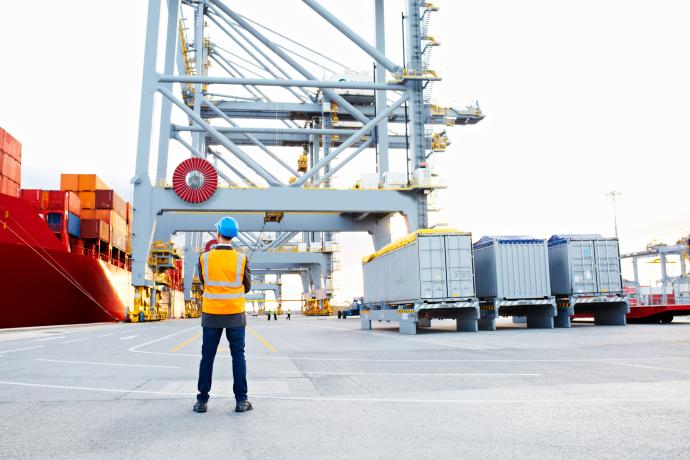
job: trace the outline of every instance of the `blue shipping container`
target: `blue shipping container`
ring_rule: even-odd
[[[80,234],[81,222],[79,216],[72,213],[68,213],[68,222],[67,229],[69,235],[79,238]]]
[[[62,213],[47,213],[46,216],[46,221],[48,225],[52,231],[58,233],[62,231],[62,226],[63,222]]]
[[[48,225],[53,232],[60,233],[63,231],[63,213],[48,213],[46,216],[46,221]],[[68,213],[67,226],[67,231],[69,235],[79,238],[80,234],[81,222],[79,217],[72,213]]]

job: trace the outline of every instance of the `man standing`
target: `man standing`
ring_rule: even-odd
[[[201,323],[203,331],[202,356],[199,371],[197,403],[193,406],[194,411],[202,413],[207,411],[207,404],[212,384],[213,365],[219,343],[224,329],[230,346],[234,381],[233,390],[236,401],[235,412],[245,412],[254,408],[247,398],[246,362],[244,353],[246,320],[244,294],[251,290],[251,275],[246,257],[231,247],[231,238],[238,236],[238,225],[235,219],[230,217],[223,217],[216,225],[218,243],[212,250],[201,254],[197,270],[204,289],[202,300],[202,314]]]
[[[291,316],[291,309],[288,309],[287,312],[287,320],[290,320]]]

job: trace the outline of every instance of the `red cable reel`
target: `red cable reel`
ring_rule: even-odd
[[[215,238],[208,241],[205,246],[205,252],[208,252],[213,249],[214,246],[218,244],[217,238],[216,240]]]
[[[207,161],[201,158],[193,157],[185,160],[177,166],[173,174],[173,189],[179,198],[189,203],[202,203],[210,199],[216,191],[218,183],[218,176],[214,167]]]

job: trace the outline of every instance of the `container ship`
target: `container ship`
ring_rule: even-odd
[[[0,328],[136,320],[140,317],[131,315],[134,299],[130,268],[132,207],[95,174],[61,174],[59,190],[21,189],[21,143],[0,127],[0,262],[0,277],[4,297],[0,307]],[[146,318],[160,319],[186,315],[182,290],[182,263],[174,248],[166,243],[163,247],[170,248],[170,262],[160,267],[153,267],[152,276],[155,280],[157,313]]]

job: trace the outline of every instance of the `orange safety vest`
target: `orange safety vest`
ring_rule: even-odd
[[[245,309],[243,278],[246,264],[246,257],[235,250],[226,250],[214,249],[201,255],[200,260],[201,268],[204,281],[204,291],[202,297],[202,312],[213,314],[232,314],[243,313]]]

